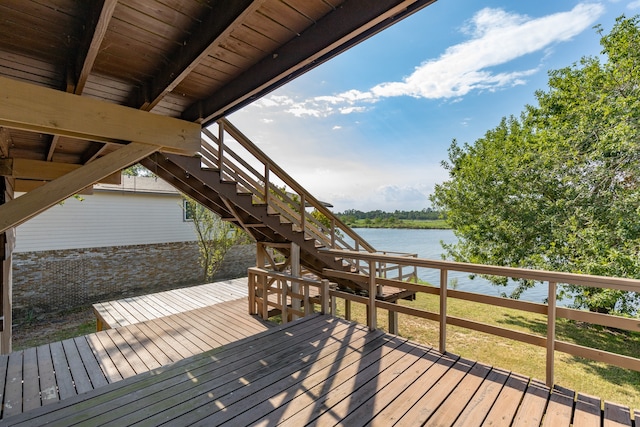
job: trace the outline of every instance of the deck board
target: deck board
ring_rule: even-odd
[[[435,425],[445,425],[449,426],[454,424],[473,397],[477,390],[491,370],[489,366],[484,365],[480,363],[475,363],[467,375],[463,378],[452,392],[429,419],[429,422]]]
[[[68,366],[68,362],[61,342],[53,342],[50,346],[52,360],[55,372],[56,382],[60,399],[65,399],[73,396],[77,394],[75,388],[71,374]]]
[[[418,424],[420,425],[428,420],[449,395],[458,385],[473,366],[474,362],[469,360],[460,358],[449,368],[436,384],[433,385],[424,395],[417,399],[411,408],[401,417],[396,425],[401,426],[409,426]]]
[[[553,388],[545,414],[542,426],[545,427],[570,427],[572,420],[572,416],[574,409],[574,393],[569,394]]]
[[[520,402],[529,382],[529,378],[516,374],[512,373],[509,377],[497,398],[495,403],[491,408],[484,421],[482,426],[491,426],[493,427],[510,426],[518,408]]]
[[[37,351],[35,347],[23,350],[23,367],[22,371],[23,383],[22,411],[27,411],[41,406],[39,381],[38,374]]]
[[[494,404],[505,383],[509,377],[509,372],[495,368],[494,367],[487,375],[470,401],[453,425],[456,427],[477,427],[481,426],[485,418]]]
[[[74,340],[66,340],[61,342],[68,362],[68,367],[77,393],[83,393],[92,389],[91,381]]]

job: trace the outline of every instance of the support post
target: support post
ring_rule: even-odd
[[[448,275],[448,271],[444,269],[440,271],[440,329],[439,350],[442,354],[446,352],[446,333],[447,319],[446,321],[447,313],[447,291]]]
[[[305,221],[306,221],[305,214],[306,213],[305,206],[306,202],[304,193],[300,194],[300,216],[301,214],[300,222],[301,232],[303,233],[303,237],[304,239],[304,235],[306,226]]]
[[[376,288],[376,264],[372,259],[369,263],[369,298],[367,314],[368,319],[367,322],[370,331],[374,331],[377,327],[376,320],[377,322],[377,311],[375,306],[377,289]]]
[[[389,333],[395,335],[399,334],[398,333],[398,312],[394,310],[389,310],[388,313],[388,321]],[[397,300],[392,303],[397,304]]]
[[[251,316],[259,313],[256,307],[256,297],[257,289],[256,289],[258,281],[256,273],[249,272],[248,277],[248,311]]]
[[[333,300],[331,303],[331,312],[329,308],[330,304],[329,298],[330,300],[329,291],[329,279],[322,279],[321,282],[322,283],[321,290],[321,314],[327,314],[331,313],[333,316],[335,313],[335,306]]]
[[[282,307],[281,314],[282,323],[284,324],[288,323],[289,319],[288,304],[287,305],[288,295],[288,285],[286,281],[277,279],[281,287],[281,296],[282,294],[281,307]]]
[[[0,292],[0,354],[9,354],[12,350],[12,254],[15,241],[15,228],[10,228],[0,234],[0,283],[1,287]],[[13,180],[5,177],[0,177],[0,205],[1,205],[13,199]]]
[[[351,300],[345,299],[345,319],[350,321],[352,319],[351,312]]]
[[[264,187],[264,202],[268,207],[270,200],[269,201],[270,197],[269,193],[270,191],[270,186],[269,182],[270,178],[270,167],[269,163],[265,163]]]
[[[267,277],[263,275],[259,275],[258,282],[258,287],[261,291],[262,303],[261,310],[259,307],[259,313],[265,321],[268,319],[268,293],[267,284],[268,280]],[[265,253],[266,249],[264,244],[260,242],[256,242],[256,266],[260,268],[265,268],[265,261],[267,254]]]
[[[548,307],[547,336],[546,369],[546,382],[547,386],[552,387],[554,382],[554,364],[555,334],[556,312],[556,298],[557,286],[555,282],[550,281],[548,285]]]
[[[311,302],[310,304],[309,289],[310,289],[309,285],[305,283],[305,284],[302,285],[304,298],[304,315],[307,316],[313,314],[313,308]]]
[[[218,149],[218,166],[220,174],[220,181],[224,180],[224,172],[223,168],[224,164],[224,121],[220,120],[218,123],[218,132],[219,130],[218,139],[219,146]]]
[[[300,246],[292,242],[290,252],[290,259],[291,273],[293,277],[299,278],[301,274],[300,259]],[[301,306],[301,302],[299,298],[292,297],[291,298],[291,305],[293,310],[300,310]],[[291,289],[293,294],[300,294],[300,284],[296,281],[291,281]],[[292,321],[299,317],[296,313],[292,313]],[[283,302],[283,307],[287,302],[286,297]]]

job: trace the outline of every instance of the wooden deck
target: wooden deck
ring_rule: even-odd
[[[224,302],[248,297],[247,277],[177,289],[151,294],[94,304],[93,308],[96,315],[98,330],[120,327],[200,308],[211,306]]]
[[[62,426],[78,423],[85,425],[161,425],[291,425],[361,425],[516,426],[533,425],[556,426],[635,426],[640,420],[638,413],[632,421],[629,409],[607,402],[602,411],[600,400],[558,389],[550,390],[540,382],[519,375],[447,354],[378,331],[370,332],[363,326],[323,315],[314,315],[187,358],[170,365],[154,369],[4,420],[7,425],[39,425],[45,423]]]
[[[0,416],[4,418],[69,398],[178,361],[253,335],[267,329],[269,324],[247,314],[246,297],[238,299],[113,329],[0,356],[0,387],[2,406]]]

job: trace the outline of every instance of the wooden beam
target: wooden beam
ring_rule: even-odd
[[[18,158],[12,159],[0,159],[0,175],[12,177],[17,179],[26,180],[52,181],[70,172],[83,167],[80,165],[65,163],[58,163]],[[99,182],[110,184],[121,184],[121,176],[120,171],[118,171],[100,180]]]
[[[90,98],[83,97],[6,78],[0,76],[0,126],[95,141],[119,143],[133,141],[154,145],[162,151],[178,152],[188,155],[194,155],[200,148],[200,125],[170,117],[162,116]]]
[[[235,0],[231,2],[214,2],[206,18],[191,32],[191,36],[172,55],[172,59],[167,62],[167,66],[157,72],[151,81],[144,85],[149,88],[149,99],[145,99],[139,109],[148,111],[158,104],[162,99],[184,80],[195,67],[199,65],[202,60],[208,56],[208,52],[217,47],[233,31],[237,24],[242,22],[248,15],[252,14],[261,7],[264,0]],[[131,99],[128,105],[136,105],[135,100]]]
[[[8,130],[3,127],[0,127],[0,158],[4,158],[9,157],[9,151],[12,141],[11,136]]]
[[[132,142],[126,146],[80,168],[68,173],[53,181],[5,204],[0,206],[0,232],[16,226],[26,221],[52,206],[111,174],[125,168],[158,150],[158,146],[136,142]]]
[[[356,0],[347,0],[340,7],[329,13],[301,34],[279,48],[273,55],[269,55],[218,91],[210,98],[193,104],[181,115],[185,120],[198,121],[206,125],[243,107],[258,98],[332,58],[342,52],[434,2],[436,0],[378,0],[371,2]]]
[[[86,29],[85,38],[81,43],[79,52],[76,56],[77,60],[76,67],[75,86],[74,93],[78,95],[82,94],[84,88],[94,64],[114,11],[117,4],[117,0],[103,0],[95,2],[95,6],[90,10]]]
[[[19,193],[26,193],[45,185],[49,182],[47,181],[27,180],[15,179],[15,191]],[[90,186],[77,192],[76,194],[83,195],[93,195],[93,186]]]

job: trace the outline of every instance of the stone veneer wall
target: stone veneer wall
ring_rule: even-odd
[[[13,254],[13,312],[16,319],[26,316],[74,308],[101,301],[117,299],[202,283],[201,269],[198,263],[198,249],[196,241],[159,244],[32,252]],[[214,280],[221,280],[245,276],[249,267],[255,265],[255,244],[233,246],[227,254],[220,270]]]

